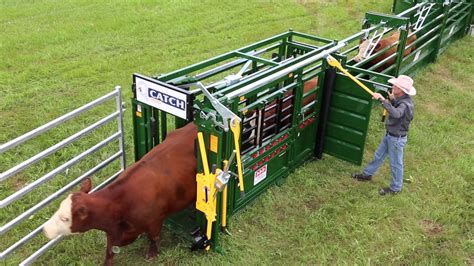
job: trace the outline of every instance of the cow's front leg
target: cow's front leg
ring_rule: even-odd
[[[106,254],[104,264],[106,266],[112,266],[113,264],[113,258],[114,254],[112,249],[113,245],[113,243],[111,235],[108,232],[107,234],[107,241]]]
[[[150,260],[157,256],[159,251],[160,241],[160,234],[162,226],[163,220],[162,222],[161,220],[155,228],[151,228],[147,233],[148,238],[150,242],[150,243],[146,257],[147,260]]]

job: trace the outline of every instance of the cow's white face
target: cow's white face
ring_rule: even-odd
[[[62,201],[59,208],[49,220],[44,224],[43,230],[44,234],[50,239],[52,239],[60,235],[67,235],[71,234],[72,217],[72,213],[71,209],[72,205],[72,198],[71,200],[72,193],[67,198]]]
[[[358,55],[354,57],[354,60],[357,62],[359,62],[365,59],[364,55],[363,55],[369,44],[369,40],[364,40],[359,46],[359,51]]]

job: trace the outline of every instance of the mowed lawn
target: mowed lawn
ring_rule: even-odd
[[[416,109],[405,157],[406,165],[405,175],[413,181],[406,183],[403,192],[398,196],[379,197],[376,189],[389,183],[390,173],[387,163],[371,183],[354,182],[348,175],[362,168],[329,156],[310,162],[290,175],[283,185],[273,187],[245,210],[231,219],[229,229],[233,235],[220,237],[225,254],[190,252],[188,243],[167,230],[162,231],[161,255],[150,263],[143,260],[148,243],[145,237],[122,249],[115,259],[116,265],[183,264],[370,264],[474,264],[474,211],[472,206],[474,167],[474,37],[465,37],[452,45],[435,63],[418,73],[414,80],[418,93],[414,98]],[[133,161],[133,143],[130,105],[132,72],[150,75],[168,72],[292,29],[334,39],[341,39],[359,31],[364,12],[373,11],[389,13],[392,1],[319,0],[307,1],[204,1],[176,0],[167,1],[0,1],[0,144],[14,138],[111,91],[115,85],[121,85],[127,106],[125,121],[128,165]],[[71,236],[41,257],[37,264],[66,265],[95,265],[103,262],[106,241],[103,232],[88,232],[83,235]],[[107,111],[95,110],[47,136],[36,139],[0,156],[0,173],[61,139],[95,121]],[[66,151],[49,157],[46,161],[0,185],[0,199],[15,191],[98,141],[106,133],[100,132],[70,147]],[[0,225],[4,224],[80,174],[84,168],[98,163],[91,160],[41,186],[40,190],[0,211]],[[59,202],[21,223],[19,227],[0,237],[0,252],[46,220]],[[380,107],[373,110],[364,163],[369,161],[384,132]],[[15,265],[46,241],[45,236],[39,236],[32,242],[5,259],[4,265]]]

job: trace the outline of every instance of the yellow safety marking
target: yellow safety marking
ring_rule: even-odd
[[[211,239],[212,229],[212,227],[213,221],[212,221],[208,219],[207,220],[207,226],[206,235],[209,241]],[[210,245],[209,245],[206,247],[206,251],[209,251],[210,249]]]
[[[214,135],[211,134],[210,137],[210,151],[214,152],[215,153],[219,152],[218,151],[218,137]]]
[[[225,185],[222,196],[222,217],[221,222],[223,227],[227,226],[226,225],[227,211],[227,185]],[[223,163],[223,169],[227,169],[228,160],[224,160]]]
[[[207,156],[204,143],[203,134],[202,132],[198,132],[198,139],[200,150],[203,166],[205,175],[209,175],[209,168],[208,163]]]
[[[338,68],[341,71],[345,74],[357,84],[367,92],[371,95],[372,95],[375,93],[372,91],[366,86],[362,83],[356,78],[343,68],[338,60],[331,56],[327,56],[327,61],[330,66]]]
[[[240,137],[240,122],[235,119],[232,119],[231,124],[231,131],[233,132],[234,138],[234,144],[236,152],[236,156],[238,172],[239,183],[240,191],[244,192],[243,170],[243,166],[242,166],[239,141]]]

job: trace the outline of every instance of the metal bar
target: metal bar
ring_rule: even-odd
[[[19,266],[30,265],[38,258],[48,250],[52,248],[58,244],[59,242],[63,240],[65,236],[61,235],[60,235],[55,238],[56,239],[51,240],[37,250],[31,255],[26,259],[22,261],[19,265]],[[42,228],[43,224],[40,228],[41,230]]]
[[[63,194],[79,183],[84,179],[89,176],[95,173],[122,155],[123,151],[119,151],[107,159],[85,173],[59,190],[52,194],[48,197],[28,210],[24,212],[0,228],[0,235],[2,235],[16,225],[41,209],[49,203]]]
[[[347,50],[342,52],[341,55],[345,55],[349,53],[358,49],[359,47],[359,45],[355,45],[355,46]]]
[[[159,80],[164,82],[181,76],[195,71],[207,66],[221,62],[227,59],[232,57],[232,55],[235,51],[232,51],[216,57],[209,59],[175,71],[169,73],[162,76],[158,77]],[[291,32],[285,32],[280,34],[261,41],[236,50],[236,51],[240,52],[247,52],[268,44],[272,42],[280,40],[287,37]]]
[[[357,39],[366,34],[366,32],[371,32],[369,31],[375,30],[383,26],[382,24],[378,24],[367,29],[365,29],[340,41],[341,42],[345,42],[349,43]],[[416,11],[417,8],[426,4],[427,3],[418,3],[418,4],[396,15],[399,17],[405,16],[411,12]],[[384,34],[386,33],[385,31]]]
[[[232,61],[204,72],[199,74],[195,75],[195,77],[198,81],[211,76],[227,70],[234,67],[244,63],[249,60],[243,59],[238,59],[233,61]],[[250,55],[259,55],[272,50],[280,46],[280,44],[278,43],[273,45],[257,51],[253,52],[249,52]]]
[[[118,132],[120,132],[119,144],[119,148],[120,150],[125,151],[125,141],[124,137],[123,118],[123,108],[121,92],[121,88],[120,86],[116,86],[115,88],[116,92],[116,107],[119,113],[118,117],[117,115],[117,120]],[[125,152],[123,152],[122,156],[120,160],[121,169],[124,170],[126,167],[126,163]]]
[[[465,3],[462,2],[457,3],[454,7],[450,7],[448,13],[451,14],[452,12],[456,12],[456,8],[457,9]]]
[[[317,49],[319,49],[319,47],[312,45],[295,41],[290,41],[292,42],[287,42],[288,45],[291,46],[307,51],[311,51]]]
[[[361,68],[348,65],[346,65],[346,67],[348,70],[355,71],[370,75],[375,76],[377,76],[388,79],[391,78],[392,78],[392,76],[377,72],[376,72]]]
[[[437,25],[437,26],[433,28],[425,34],[422,36],[418,38],[413,42],[406,47],[405,50],[409,49],[414,46],[415,46],[423,40],[427,38],[426,37],[430,36],[430,34],[439,29],[443,26],[441,25]],[[438,34],[434,37],[439,37],[439,38],[443,35],[439,34]]]
[[[377,68],[382,66],[387,63],[387,61],[391,60],[392,58],[397,56],[398,55],[397,53],[393,53],[393,54],[387,57],[376,64],[368,68],[367,70],[372,70],[377,69]],[[360,74],[357,76],[358,77]]]
[[[43,151],[39,153],[27,160],[19,164],[0,174],[0,182],[3,181],[13,175],[32,164],[38,161],[68,144],[81,137],[102,126],[110,121],[119,115],[120,111],[117,111],[86,128],[74,134],[58,143]]]
[[[303,76],[309,75],[307,74],[317,70],[322,67],[322,63],[321,63],[319,64],[318,64],[310,68],[303,71]],[[322,71],[322,69],[318,71],[321,71],[317,73],[316,72],[316,76],[318,74]],[[309,77],[303,77],[307,79]]]
[[[272,61],[262,58],[250,55],[240,52],[235,52],[236,55],[250,60],[266,64],[266,65],[275,66],[279,64]]]
[[[100,149],[112,141],[120,137],[121,133],[117,131],[116,133],[85,151],[75,157],[67,162],[58,167],[31,183],[24,187],[20,190],[12,194],[0,202],[0,209],[5,207],[17,200],[21,198],[21,197],[40,185],[57,175],[78,162],[87,156]]]
[[[430,28],[428,27],[432,25],[430,24],[435,24],[438,20],[446,16],[443,14],[441,14],[429,22],[427,23],[422,27],[415,31],[411,32],[408,36],[408,38],[409,38],[414,35],[415,35],[422,30],[426,28]],[[416,36],[419,37],[421,36]]]
[[[298,69],[314,62],[321,59],[347,45],[347,43],[340,43],[335,46],[326,50],[325,50],[320,53],[306,59],[285,69],[279,71],[245,86],[235,91],[231,92],[225,96],[227,100],[231,100],[232,98],[240,96],[245,94],[263,85],[267,84],[280,78]]]
[[[113,97],[117,92],[113,91],[87,104],[68,113],[45,124],[35,129],[4,144],[0,145],[0,154],[28,140],[56,126],[71,119],[80,114],[104,102]]]
[[[96,186],[92,189],[90,193],[92,193],[101,189],[116,179],[124,170],[120,170],[113,175],[100,184]]]
[[[353,65],[353,66],[358,67],[368,62],[370,62],[374,59],[378,57],[392,48],[399,44],[399,40],[397,40],[397,41],[386,47],[382,49],[361,61]],[[395,52],[394,54],[396,54]]]
[[[25,244],[40,233],[44,226],[45,222],[27,235],[25,236],[7,249],[0,253],[0,260],[5,259],[11,253]],[[20,265],[26,265],[30,264],[46,251],[61,241],[65,237],[61,235],[54,239],[50,241],[42,247],[29,257],[23,261],[22,261]],[[100,189],[118,176],[118,175],[124,171],[120,170],[108,179],[92,189],[91,193],[96,191]]]
[[[461,16],[463,17],[467,15],[469,15],[469,10],[466,10],[471,8],[470,6],[466,6],[464,7],[457,12],[457,13],[453,15],[448,18],[448,21],[454,21],[459,19],[457,18]]]
[[[42,231],[43,227],[46,222],[45,222],[34,230],[28,234],[11,246],[5,250],[1,253],[0,254],[0,260],[4,260],[8,255],[25,244]]]
[[[312,40],[325,43],[330,43],[334,41],[326,38],[320,37],[317,36],[304,33],[295,31],[291,31],[292,35],[304,38],[311,40]]]
[[[260,99],[258,102],[255,102],[242,108],[237,111],[242,112],[245,110],[250,110],[254,108],[255,106],[259,106],[260,105],[262,101],[266,101],[271,98],[277,97],[278,94],[283,94],[287,91],[292,89],[298,84],[295,82],[293,82],[277,90],[272,93],[261,98]]]
[[[237,89],[238,88],[242,87],[258,80],[264,78],[265,75],[269,75],[275,73],[288,67],[299,62],[304,61],[304,60],[320,53],[326,49],[334,46],[334,42],[321,47],[317,50],[312,51],[305,54],[297,58],[293,58],[291,57],[286,59],[281,62],[279,66],[255,73],[252,74],[252,78],[246,78],[245,80],[238,83],[230,86],[220,91],[219,90],[219,95],[223,95],[222,97],[229,92]],[[218,99],[222,101],[222,98]]]

